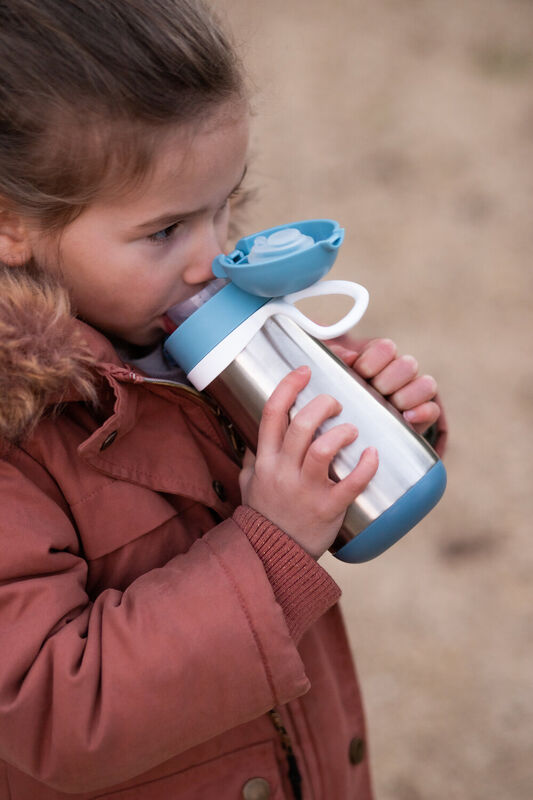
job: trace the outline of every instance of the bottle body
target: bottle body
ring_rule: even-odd
[[[310,381],[297,398],[292,415],[318,394],[331,394],[343,405],[342,413],[321,425],[321,432],[346,421],[358,427],[358,439],[341,450],[330,464],[331,479],[342,480],[355,467],[365,447],[375,445],[379,454],[379,469],[365,490],[348,507],[342,528],[331,549],[338,558],[350,562],[366,561],[382,553],[422,519],[440,499],[446,484],[446,472],[436,453],[377,392],[334,356],[321,342],[351,331],[365,312],[368,302],[368,290],[353,282],[320,280],[332,265],[345,232],[333,220],[315,220],[276,227],[240,240],[233,253],[215,258],[212,272],[220,279],[166,312],[171,323],[177,326],[165,343],[166,354],[182,367],[193,386],[214,398],[252,450],[256,450],[258,428],[266,401],[283,378],[294,369],[305,364],[311,368]],[[296,306],[302,298],[335,295],[349,296],[354,302],[347,314],[332,325],[320,326],[305,316]]]
[[[366,489],[348,508],[343,526],[331,550],[340,559],[350,561],[364,561],[374,557],[396,541],[434,506],[444,490],[445,472],[437,455],[426,441],[412,430],[399,413],[365,382],[351,371],[322,344],[304,331],[291,319],[280,314],[267,319],[242,350],[204,390],[221,406],[252,450],[256,448],[258,427],[265,402],[283,377],[298,366],[307,365],[311,370],[310,382],[299,395],[291,413],[295,413],[315,396],[324,393],[333,395],[343,406],[342,413],[321,425],[321,432],[345,421],[357,425],[359,435],[356,441],[342,449],[331,463],[331,478],[338,480],[344,478],[356,465],[363,450],[370,445],[377,447],[380,459],[378,471]]]

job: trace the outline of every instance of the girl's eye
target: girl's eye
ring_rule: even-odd
[[[151,234],[147,237],[150,241],[158,243],[163,242],[169,239],[177,228],[179,223],[173,223],[173,224],[153,234]]]

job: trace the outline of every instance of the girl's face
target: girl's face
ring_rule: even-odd
[[[32,244],[33,254],[38,264],[51,271],[59,270],[69,290],[76,313],[83,319],[107,334],[137,345],[149,345],[158,341],[165,332],[164,314],[169,307],[193,295],[212,277],[211,266],[213,258],[226,248],[229,218],[229,200],[240,184],[245,172],[248,141],[248,114],[233,103],[219,109],[192,132],[182,126],[171,132],[164,132],[149,176],[141,186],[119,198],[97,201],[88,207],[52,241],[34,233]]]

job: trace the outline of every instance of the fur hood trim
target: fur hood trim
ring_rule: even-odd
[[[95,363],[71,310],[68,294],[64,288],[46,276],[31,274],[23,269],[2,267],[0,271],[0,437],[9,442],[16,442],[29,435],[50,405],[55,405],[66,399],[67,395],[74,393],[81,399],[96,402],[93,367]]]

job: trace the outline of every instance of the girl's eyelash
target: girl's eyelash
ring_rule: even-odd
[[[148,240],[154,243],[162,243],[167,241],[178,227],[180,223],[176,222],[152,234],[148,235]],[[225,208],[228,202],[239,196],[242,192],[242,186],[238,186],[229,194],[221,209]]]
[[[166,241],[170,238],[172,234],[177,228],[180,223],[176,222],[171,225],[164,228],[152,234],[148,235],[149,240],[155,243],[161,243]]]

